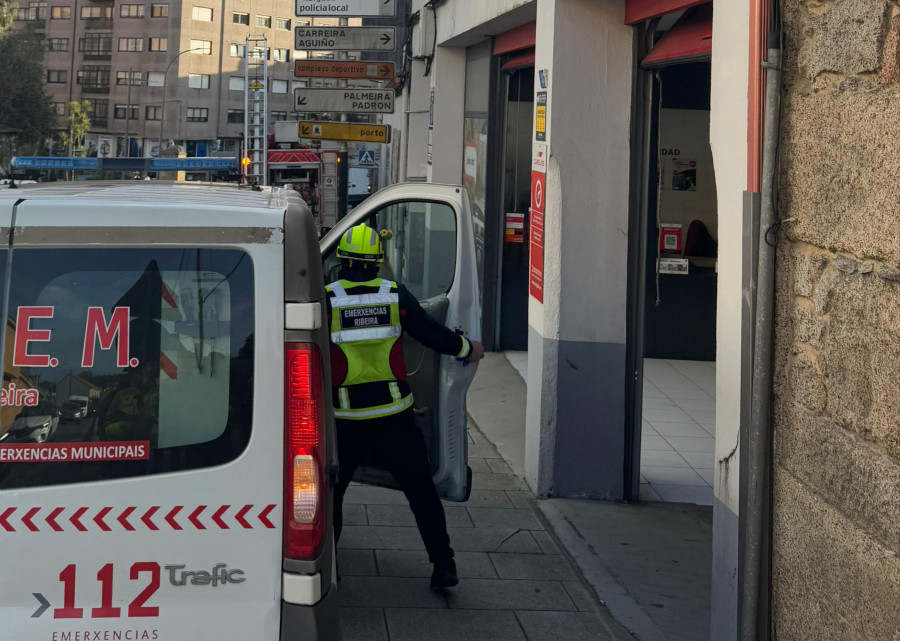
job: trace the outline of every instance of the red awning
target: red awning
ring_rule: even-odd
[[[291,150],[269,150],[267,160],[269,164],[311,164],[318,165],[321,159],[317,153],[306,150]]]
[[[533,66],[535,62],[535,53],[533,49],[532,50],[514,55],[502,65],[502,70],[511,72],[517,69],[529,66]]]
[[[500,55],[535,47],[536,43],[536,22],[532,21],[508,31],[494,37],[493,48],[493,55]]]
[[[625,24],[633,24],[695,6],[712,1],[710,0],[626,0],[625,13]]]
[[[712,50],[713,20],[713,4],[709,3],[687,12],[665,34],[644,59],[641,64],[645,67],[658,67],[670,64],[689,62],[708,59]]]

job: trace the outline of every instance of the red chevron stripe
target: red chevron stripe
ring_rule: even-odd
[[[155,512],[159,510],[159,506],[153,506],[146,511],[140,520],[151,530],[155,531],[159,529],[151,520]]]
[[[197,507],[188,517],[189,521],[198,529],[206,529],[205,525],[200,522],[198,518],[201,513],[205,510],[207,506],[203,505]]]
[[[26,513],[26,514],[22,519],[22,521],[30,531],[38,532],[39,528],[32,523],[32,518],[39,512],[40,508],[34,507]]]
[[[212,518],[213,522],[217,524],[221,529],[229,529],[229,526],[222,520],[222,516],[230,507],[230,505],[223,505],[215,512]]]
[[[112,507],[103,507],[92,520],[99,526],[102,531],[111,531],[111,529],[103,520],[106,516],[112,509]]]
[[[175,530],[182,530],[182,526],[175,521],[175,517],[183,508],[183,506],[175,506],[165,517],[165,521]]]
[[[269,529],[274,529],[275,525],[271,523],[268,519],[268,515],[271,511],[275,509],[276,505],[272,504],[265,507],[260,513],[258,517],[261,522]]]
[[[16,507],[8,507],[0,516],[0,524],[6,531],[13,532],[15,531],[14,527],[8,523],[7,519],[16,511]]]
[[[252,525],[246,521],[245,516],[250,510],[253,506],[248,504],[243,507],[235,516],[236,521],[245,529],[251,529]]]
[[[81,507],[69,518],[70,522],[75,526],[77,530],[83,532],[88,530],[80,521],[80,519],[83,515],[89,509],[85,507]]]
[[[128,531],[134,531],[135,529],[127,520],[131,513],[135,511],[136,507],[128,507],[117,517],[117,521]]]
[[[64,529],[56,522],[56,518],[65,510],[61,507],[56,507],[45,520],[51,527],[55,531],[60,532]]]

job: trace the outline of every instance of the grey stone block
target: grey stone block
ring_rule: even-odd
[[[547,555],[500,553],[490,553],[490,558],[500,578],[505,579],[572,580],[577,579],[566,559],[560,555]]]
[[[343,641],[388,641],[388,637],[383,609],[379,608],[347,607],[341,607],[340,613]]]
[[[531,531],[525,530],[520,530],[514,535],[510,537],[499,546],[496,551],[504,553],[542,554],[540,548],[534,539]]]
[[[564,581],[562,584],[567,593],[579,611],[596,612],[601,608],[595,593],[580,582],[576,581]]]
[[[473,472],[473,489],[492,489],[522,491],[528,490],[523,480],[512,474],[489,474]]]
[[[484,508],[469,507],[468,511],[476,527],[515,527],[520,529],[537,530],[544,530],[543,526],[532,509],[518,509]]]
[[[390,608],[386,612],[391,641],[471,641],[527,641],[513,612],[504,610],[499,612],[451,610],[396,609]]]
[[[397,505],[368,505],[367,510],[369,517],[369,524],[375,526],[415,526],[416,524],[414,516],[408,505],[401,506]],[[465,507],[458,505],[454,507],[445,505],[444,510],[449,527],[474,527]]]
[[[410,551],[378,550],[376,554],[379,574],[383,576],[404,577],[430,577],[433,569],[426,552]],[[459,579],[492,578],[497,578],[497,574],[487,553],[473,552],[456,552],[455,558]]]
[[[490,444],[487,438],[476,428],[475,428],[470,424],[468,430],[468,434],[469,438],[472,443],[482,445],[486,445]]]
[[[499,454],[494,446],[490,444],[483,445],[471,445],[469,448],[469,455],[475,457],[479,457],[487,459],[496,459],[500,458]]]
[[[447,602],[441,593],[431,590],[427,579],[415,578],[372,577],[348,577],[341,580],[338,589],[338,601],[341,606],[352,607],[408,607],[431,608],[447,608]]]
[[[343,525],[367,525],[368,523],[366,511],[366,506],[362,504],[345,503],[343,506]]]
[[[340,548],[337,551],[337,560],[339,572],[342,578],[348,576],[377,576],[378,572],[375,561],[375,553],[371,550],[363,550]]]
[[[485,460],[493,473],[513,474],[513,472],[509,465],[504,460],[500,459],[493,459],[489,458]]]
[[[407,501],[405,496],[401,491],[387,488],[363,485],[353,485],[348,488],[344,498],[344,505],[353,504],[381,504],[406,505]]]
[[[456,551],[497,552],[503,551],[540,554],[541,550],[528,531],[502,527],[500,528],[451,528],[449,532],[452,546]],[[394,547],[389,549],[410,549]]]
[[[559,554],[560,550],[555,541],[547,531],[533,531],[532,535],[544,554]]]
[[[475,579],[462,582],[455,588],[447,591],[447,602],[452,609],[495,610],[532,610],[575,611],[575,606],[560,582],[551,581],[521,580],[514,581],[487,579]]]
[[[416,527],[362,526],[350,526],[343,529],[338,546],[339,548],[362,549],[390,549],[423,550],[424,546]]]
[[[569,641],[615,641],[614,637],[606,623],[600,614],[587,612],[546,612],[518,611],[516,614],[526,634],[529,641],[558,641],[562,639]]]
[[[473,489],[471,493],[468,501],[463,504],[456,502],[444,501],[444,504],[452,506],[457,505],[463,505],[467,507],[483,507],[506,508],[511,508],[514,506],[507,496],[507,493],[502,490],[479,490]]]
[[[471,469],[473,473],[484,473],[489,474],[493,471],[491,469],[487,463],[487,459],[476,457],[468,457],[468,464]]]
[[[509,499],[512,503],[514,507],[524,509],[531,508],[535,500],[535,496],[529,491],[507,491],[506,493]]]
[[[891,4],[885,0],[845,0],[829,5],[828,10],[810,18],[812,37],[808,45],[800,50],[800,61],[810,79],[825,71],[841,74],[856,74],[879,70],[881,50],[887,30],[887,17]]]

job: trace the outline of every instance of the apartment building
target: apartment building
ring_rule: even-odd
[[[294,50],[293,26],[312,22],[294,17],[294,0],[214,0],[158,2],[86,0],[21,1],[15,15],[15,27],[33,27],[46,38],[46,87],[55,104],[60,128],[64,130],[69,102],[87,100],[92,104],[91,127],[85,141],[86,154],[154,157],[159,151],[158,142],[172,139],[184,146],[189,156],[239,153],[244,121],[244,63],[246,38],[266,38],[269,50],[268,122],[297,118],[293,111],[293,89],[308,82],[293,77],[293,61],[308,54]],[[316,24],[335,24],[335,19],[316,19]]]

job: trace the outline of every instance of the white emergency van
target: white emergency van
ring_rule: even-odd
[[[386,240],[384,275],[402,280],[443,323],[477,340],[480,320],[471,223],[466,195],[458,186],[399,185],[377,192],[320,243],[309,210],[292,190],[254,191],[233,187],[159,183],[86,183],[34,186],[0,193],[0,314],[6,318],[6,334],[0,345],[4,374],[0,396],[0,641],[183,641],[224,634],[234,639],[339,641],[340,635],[330,493],[337,469],[331,399],[324,284],[337,270],[333,252],[342,229],[365,220],[377,226]],[[430,446],[435,480],[443,497],[463,501],[468,495],[465,394],[476,367],[434,353],[407,339],[407,362],[416,399],[416,416]],[[1,438],[26,408],[64,403],[70,383],[100,392],[89,413],[59,425],[43,443]],[[360,471],[360,479],[385,485],[391,482],[372,466]]]

